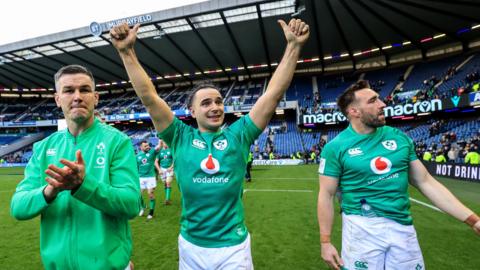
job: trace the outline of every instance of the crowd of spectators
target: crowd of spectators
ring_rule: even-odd
[[[428,145],[423,141],[416,142],[415,150],[417,154],[417,156],[425,161],[442,162],[446,162],[462,164],[480,164],[479,156],[480,138],[480,130],[472,137],[465,139],[458,139],[456,133],[451,131],[449,132],[441,132],[441,126],[445,123],[441,121],[434,121],[429,129],[431,133],[434,132],[433,135],[442,134],[439,143],[432,143]]]
[[[456,96],[460,96],[460,95],[478,91],[480,87],[480,73],[477,66],[463,78],[461,85],[458,87],[453,87],[444,91],[440,91],[437,84],[442,81],[445,82],[450,80],[458,73],[454,65],[451,65],[446,71],[441,79],[440,79],[433,75],[423,81],[423,87],[420,89],[399,89],[392,92],[389,96],[385,97],[384,102],[388,105],[410,103],[414,103],[418,101],[437,99],[447,99]],[[405,98],[398,94],[400,94],[409,91],[417,91],[413,96]]]
[[[27,155],[26,153],[31,153],[32,149],[32,145],[30,145],[14,152],[0,157],[0,164],[13,163],[27,163],[31,155]]]

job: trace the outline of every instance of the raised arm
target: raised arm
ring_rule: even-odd
[[[340,269],[339,265],[344,265],[336,249],[331,242],[330,238],[334,219],[334,202],[333,202],[336,192],[338,184],[338,179],[332,177],[320,175],[319,178],[320,184],[320,188],[318,196],[317,210],[317,214],[320,231],[321,253],[322,259],[333,269]]]
[[[161,132],[171,124],[173,120],[173,114],[167,103],[159,97],[151,80],[139,62],[134,50],[134,46],[137,36],[137,32],[140,25],[138,24],[131,28],[125,23],[120,25],[113,27],[110,32],[112,43],[117,50],[122,60],[133,87],[137,95],[149,113],[155,127],[158,132]]]
[[[249,114],[251,119],[259,129],[264,129],[270,120],[278,104],[283,97],[291,82],[302,47],[308,39],[309,35],[309,26],[299,19],[292,19],[288,25],[282,20],[278,21],[281,26],[287,41],[287,45],[283,56],[267,87],[266,92],[261,96],[253,107]]]
[[[161,168],[159,162],[158,156],[156,159],[155,157],[155,160],[154,165],[159,175],[162,171],[161,170]]]
[[[154,149],[155,150],[155,154],[158,154],[162,148],[162,143],[161,139],[158,139],[157,144]]]
[[[411,184],[421,191],[432,203],[443,211],[459,220],[468,224],[476,233],[480,235],[480,221],[477,215],[471,210],[464,205],[444,186],[434,178],[430,174],[425,167],[418,159],[410,162],[409,180]]]

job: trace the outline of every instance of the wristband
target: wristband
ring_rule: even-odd
[[[480,219],[480,217],[474,213],[470,215],[464,222],[471,227],[473,227]]]
[[[320,236],[320,242],[323,243],[329,243],[331,242],[330,237],[330,235],[327,235],[323,234],[321,235]]]

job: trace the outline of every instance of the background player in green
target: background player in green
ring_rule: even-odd
[[[171,203],[170,199],[171,195],[171,183],[173,180],[174,171],[173,173],[174,166],[173,161],[173,155],[171,150],[164,142],[160,140],[161,149],[159,152],[155,161],[155,166],[164,185],[165,195],[165,205],[170,205]]]
[[[94,117],[93,113],[99,97],[95,89],[94,77],[86,68],[76,65],[62,67],[55,75],[55,102],[63,111],[67,124],[67,129],[55,133],[34,145],[33,154],[25,170],[25,178],[18,185],[11,203],[11,213],[16,219],[25,220],[41,215],[40,250],[44,269],[129,269],[129,260],[132,248],[130,229],[128,219],[135,217],[140,209],[138,198],[139,193],[138,174],[135,164],[134,150],[128,137],[116,129],[102,123]]]
[[[201,85],[193,88],[189,101],[188,106],[198,125],[198,130],[186,125],[175,117],[165,101],[159,97],[149,77],[140,65],[133,48],[135,42],[138,25],[131,29],[125,24],[113,28],[110,32],[113,43],[119,53],[136,92],[149,113],[160,137],[173,149],[176,179],[182,194],[182,203],[181,226],[179,240],[179,269],[253,269],[250,248],[250,237],[245,226],[243,208],[241,199],[247,159],[249,147],[267,125],[290,83],[302,48],[309,35],[308,25],[300,20],[292,19],[288,25],[283,21],[279,21],[287,41],[284,55],[271,79],[265,92],[258,100],[249,113],[225,129],[221,130],[224,119],[223,97],[214,85]]]
[[[153,150],[147,141],[142,141],[140,144],[140,150],[136,157],[139,174],[139,178],[141,193],[140,198],[142,207],[139,213],[139,216],[142,216],[146,207],[145,203],[143,199],[143,194],[145,190],[147,190],[149,199],[149,213],[146,219],[152,219],[153,217],[155,206],[155,194],[154,194],[156,186],[155,169],[154,165],[156,156],[160,149],[160,144],[158,144]]]
[[[412,223],[412,219],[409,209],[408,182],[417,188],[439,208],[454,217],[469,224],[477,234],[480,234],[480,218],[466,207],[440,183],[431,176],[416,156],[412,140],[399,130],[385,125],[384,104],[377,93],[370,88],[367,81],[359,81],[346,90],[338,99],[337,104],[341,111],[350,120],[350,125],[323,148],[319,169],[320,189],[318,199],[318,219],[320,227],[321,253],[323,258],[332,269],[340,269],[340,265],[347,269],[425,269],[423,259]],[[330,236],[333,223],[333,199],[338,187],[342,193],[342,259],[330,241]]]
[[[251,176],[251,171],[253,160],[253,154],[250,150],[248,156],[247,160],[246,175],[245,177],[247,182],[251,182],[252,181]]]

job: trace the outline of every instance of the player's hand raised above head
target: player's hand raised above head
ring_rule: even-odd
[[[303,46],[304,43],[308,40],[310,32],[309,31],[309,25],[307,24],[303,21],[299,19],[291,19],[287,26],[286,21],[280,20],[278,20],[278,22],[282,28],[283,31],[287,41],[290,44],[298,45]]]
[[[113,27],[110,31],[110,35],[112,43],[116,49],[120,52],[124,52],[132,48],[133,48],[137,36],[137,32],[141,24],[137,24],[131,28],[130,28],[126,22],[121,24]]]

